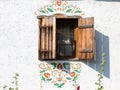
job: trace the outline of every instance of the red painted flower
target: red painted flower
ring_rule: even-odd
[[[80,86],[77,86],[77,90],[80,90]]]
[[[62,81],[62,78],[57,78],[58,81]]]
[[[62,4],[62,0],[58,0],[56,1],[58,6],[60,6]]]
[[[62,65],[60,64],[58,64],[57,67],[58,69],[62,69]]]
[[[50,74],[48,73],[44,73],[45,78],[50,78]]]
[[[70,74],[71,77],[74,77],[75,75],[74,71],[73,73],[72,71]]]

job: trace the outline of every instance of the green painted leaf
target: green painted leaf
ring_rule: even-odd
[[[100,68],[101,71],[104,71],[104,68]]]
[[[74,81],[76,81],[78,78],[78,76],[75,76],[73,80]]]
[[[50,81],[53,79],[51,78],[45,80]]]
[[[19,76],[19,74],[17,73],[15,73],[15,76]]]
[[[66,12],[67,13],[71,12],[72,9],[67,9]]]
[[[5,89],[9,86],[5,85],[4,84],[3,89]]]
[[[44,81],[45,81],[45,77],[44,79],[43,75],[41,79]]]
[[[14,90],[14,88],[10,87],[9,90]]]
[[[98,78],[100,79],[104,78],[102,77],[102,76]]]
[[[52,66],[53,64],[53,69],[55,69],[57,65],[56,63],[51,63]]]
[[[16,76],[12,78],[17,79],[18,79]]]
[[[102,57],[105,57],[106,55],[106,53],[102,53]]]
[[[101,63],[100,66],[104,66],[104,63]]]
[[[99,87],[101,88],[101,90],[105,88],[103,86]]]
[[[95,85],[101,85],[97,82],[95,82]]]
[[[13,84],[16,82],[12,81],[12,85]]]
[[[82,71],[80,70],[75,70],[75,72],[80,73]]]
[[[63,63],[63,67],[66,69],[70,68],[70,64],[68,63]]]
[[[44,10],[39,10],[39,12],[46,13]]]
[[[65,78],[68,80],[72,80],[72,78],[68,77]]]
[[[57,83],[53,84],[58,87],[60,85]]]
[[[66,63],[63,63],[63,66],[66,70]]]
[[[82,13],[80,12],[82,11],[79,10],[75,11],[75,13]]]
[[[43,73],[47,70],[42,70],[44,71],[40,71],[40,73]]]
[[[99,72],[98,76],[102,76]]]
[[[62,84],[59,84],[58,88],[63,88],[61,87],[65,84],[64,83],[60,83]]]
[[[47,8],[48,11],[50,12],[54,12],[51,8]]]

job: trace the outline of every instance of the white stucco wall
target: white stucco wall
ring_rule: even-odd
[[[16,72],[20,74],[19,81],[19,90],[41,90],[40,87],[40,81],[38,63],[39,65],[37,50],[38,52],[38,22],[34,13],[41,5],[48,3],[47,0],[0,0],[0,90],[2,90],[2,86],[5,84],[9,84],[13,79],[12,78]],[[120,43],[120,33],[119,29],[120,23],[120,1],[101,0],[95,1],[97,0],[84,0],[86,1],[75,2],[85,13],[86,16],[94,16],[95,20],[96,50],[96,61],[77,61],[74,63],[80,62],[82,66],[82,70],[78,82],[81,88],[80,90],[94,90],[96,86],[95,85],[94,83],[97,79],[97,75],[101,56],[101,52],[105,52],[107,56],[106,57],[106,62],[103,83],[105,90],[116,90],[120,88],[120,81],[119,83],[120,77],[120,57],[119,53],[120,49],[119,45]],[[74,90],[74,89],[69,83],[63,88],[56,88],[50,84],[43,85],[43,90]]]

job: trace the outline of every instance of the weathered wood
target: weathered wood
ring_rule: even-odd
[[[53,27],[51,26],[41,26],[38,28],[42,28],[40,29],[45,28],[43,29],[48,28]],[[48,21],[47,23],[49,23]]]
[[[55,27],[55,23],[53,19],[53,17],[45,17],[40,19],[41,22],[39,22],[39,59],[55,59],[56,43],[55,38],[56,40],[55,36],[56,38],[55,34],[56,34],[55,30],[56,32]]]
[[[52,27],[48,28],[48,50],[51,51],[51,28]],[[50,60],[51,56],[51,52],[48,53],[48,57]],[[51,22],[49,17],[48,20],[48,26],[50,26],[50,22]]]
[[[52,51],[52,43],[51,45],[52,41],[52,27],[50,27],[48,31],[49,32],[48,36],[49,35],[48,45],[49,51]],[[49,26],[52,26],[51,22],[51,18],[48,18],[49,22],[48,23]],[[49,53],[49,58],[52,58],[52,52]]]
[[[83,59],[93,59],[94,57],[94,18],[79,18],[78,21],[78,29],[77,27],[78,31],[78,32],[79,33],[74,35],[78,36],[78,46],[76,42],[76,49],[77,49],[78,47],[78,51],[76,50],[76,53],[79,53],[77,54],[76,55],[76,58]]]
[[[78,44],[78,30],[80,29],[76,28],[74,31],[74,39],[76,43],[76,49],[75,58],[78,58],[79,57]]]
[[[41,31],[39,27],[38,41],[38,57],[39,55],[38,59],[40,59],[40,55],[41,56],[40,54],[41,44]],[[38,25],[40,28],[41,23],[41,19],[39,19],[38,21]]]
[[[56,19],[57,18],[53,17],[53,41],[52,41],[53,43],[53,47],[52,50],[53,48],[52,52],[53,50],[52,57],[53,58],[57,57],[56,56]]]
[[[93,25],[91,24],[88,24],[84,25],[79,25],[78,27],[79,29],[88,28],[93,28]]]
[[[45,38],[46,36],[45,41],[45,50],[48,51],[48,54],[47,52],[45,58],[48,58],[49,52],[48,45],[48,33],[49,27],[46,27]],[[46,26],[48,26],[48,21],[49,23],[48,18],[48,17],[45,18]]]
[[[41,51],[40,49],[41,53],[41,57],[42,59],[46,57],[45,56],[44,54],[46,54],[41,52],[45,50],[45,28],[42,28],[41,31]],[[46,25],[45,24],[45,19],[46,18],[42,19],[42,26]]]

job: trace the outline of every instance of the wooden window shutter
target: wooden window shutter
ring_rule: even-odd
[[[39,19],[39,44],[38,42],[39,46],[38,48],[39,48],[38,54],[39,52],[39,59],[55,59],[56,57],[56,32],[55,28],[56,24],[55,21],[56,23],[55,19],[56,21],[55,17],[51,17],[53,16],[49,17],[46,17]]]
[[[76,58],[83,59],[94,59],[94,18],[92,17],[90,18],[79,18],[78,21],[78,26],[74,31],[74,38],[76,42]]]

